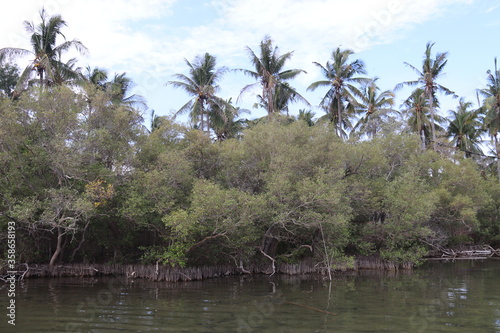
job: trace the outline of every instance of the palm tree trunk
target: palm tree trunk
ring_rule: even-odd
[[[200,129],[203,133],[204,131],[204,103],[202,102],[201,110]]]
[[[210,117],[208,112],[206,112],[206,132],[209,136],[210,132]]]
[[[40,80],[41,85],[43,88],[44,84],[44,72],[43,70],[39,70]]]
[[[434,99],[432,93],[430,93],[429,95],[429,99],[431,118],[431,123],[432,141],[432,147],[435,149],[436,138],[435,133],[435,129],[434,110]]]
[[[426,149],[425,138],[425,132],[423,127],[421,123],[422,123],[421,118],[422,115],[418,108],[416,109],[417,125],[418,133],[421,139],[421,149],[424,150]]]
[[[496,134],[494,137],[495,147],[497,159],[497,175],[500,182],[500,149],[499,142]]]
[[[268,87],[269,88],[264,88],[263,94],[265,94],[265,98],[267,99],[268,109],[268,115],[270,118],[273,114],[274,115],[275,110],[274,109],[273,96],[272,89]]]
[[[342,104],[341,102],[340,95],[337,96],[338,100],[338,135],[341,139],[342,137],[341,135],[342,131],[342,112],[341,108]]]

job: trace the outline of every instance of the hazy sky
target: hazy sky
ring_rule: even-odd
[[[39,10],[44,6],[50,15],[61,14],[69,26],[63,30],[67,39],[78,38],[88,47],[90,54],[80,58],[79,65],[106,68],[111,74],[125,72],[136,82],[135,91],[147,99],[149,108],[161,115],[169,114],[184,104],[189,98],[183,91],[163,85],[176,73],[187,73],[184,57],[191,61],[196,55],[208,52],[217,57],[218,65],[233,68],[251,68],[245,49],[246,45],[255,50],[265,35],[269,35],[282,52],[295,51],[288,67],[305,69],[308,72],[290,83],[315,106],[326,91],[319,89],[314,93],[306,92],[307,85],[321,78],[317,69],[312,62],[326,63],[335,47],[350,48],[357,52],[352,59],[361,58],[365,63],[370,77],[379,77],[379,86],[384,90],[393,88],[398,82],[416,79],[415,74],[404,62],[420,67],[426,43],[435,41],[434,52],[449,52],[448,63],[440,83],[475,103],[475,89],[486,85],[486,71],[493,68],[494,57],[500,56],[500,4],[493,0],[242,0],[46,0],[23,0],[4,3],[0,17],[0,47],[18,47],[29,48],[29,38],[23,27],[23,20],[39,22]],[[252,78],[229,72],[220,83],[222,97],[236,99],[242,87],[252,82]],[[240,106],[250,108],[255,101],[253,94],[243,96]],[[448,108],[454,108],[458,101],[442,98],[443,116]],[[402,91],[397,94],[399,101],[407,97],[408,92]],[[305,106],[297,103],[291,107],[292,113]],[[248,117],[252,118],[265,114],[256,110]],[[18,61],[21,67],[25,67],[29,58]],[[319,117],[323,111],[314,109]]]

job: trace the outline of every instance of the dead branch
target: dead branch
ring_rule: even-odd
[[[190,246],[188,250],[185,252],[190,252],[193,248],[198,246],[212,239],[214,239],[220,237],[226,237],[227,239],[226,233],[227,235],[227,231],[225,231],[219,234],[211,235],[206,237],[202,240]]]
[[[270,256],[263,251],[261,247],[257,248],[259,249],[260,253],[264,255],[266,257],[272,261],[272,268],[273,270],[272,274],[268,275],[270,276],[274,275],[276,271],[275,266],[275,259]]]

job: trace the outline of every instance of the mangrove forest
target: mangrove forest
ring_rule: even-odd
[[[318,106],[310,104],[292,84],[305,71],[287,66],[294,52],[281,52],[270,35],[246,48],[249,63],[241,69],[218,65],[216,56],[207,52],[185,62],[185,70],[164,83],[186,94],[186,104],[171,116],[159,115],[148,108],[146,99],[133,94],[133,83],[126,73],[111,73],[102,68],[78,67],[78,58],[66,59],[68,52],[87,53],[84,41],[64,39],[65,20],[59,15],[50,16],[42,9],[39,24],[25,22],[32,49],[20,49],[1,44],[0,57],[0,265],[7,263],[10,225],[14,225],[17,263],[58,265],[65,264],[159,264],[180,268],[225,265],[247,274],[253,265],[263,265],[274,274],[277,266],[305,262],[328,270],[354,267],[356,258],[369,257],[398,264],[415,265],[431,254],[466,245],[500,246],[500,142],[500,72],[492,58],[492,69],[484,74],[484,87],[477,91],[479,106],[456,95],[456,110],[441,110],[439,98],[444,94],[454,96],[453,88],[440,85],[440,77],[446,70],[447,52],[436,52],[432,42],[422,47],[422,64],[401,64],[402,70],[408,70],[408,80],[383,91],[352,50],[332,46],[331,59],[317,59],[323,79],[311,83],[308,89],[325,93]],[[230,99],[220,98],[220,79],[236,71],[247,75],[250,83],[242,82],[241,94],[257,88],[255,107],[268,111],[266,117],[256,118],[237,104],[239,96]],[[396,93],[406,86],[415,88],[401,105],[396,105]],[[295,116],[288,112],[291,103],[304,106]],[[180,115],[188,116],[188,125],[177,121]],[[26,58],[25,68],[17,67]]]

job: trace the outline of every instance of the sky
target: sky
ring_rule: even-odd
[[[330,59],[332,51],[338,47],[356,51],[351,60],[360,59],[365,62],[369,77],[379,77],[378,84],[382,90],[392,90],[397,83],[414,80],[418,77],[404,62],[420,68],[426,44],[434,41],[433,53],[448,52],[448,62],[439,83],[477,105],[475,90],[486,86],[486,70],[494,68],[494,58],[500,55],[500,3],[495,0],[233,0],[32,0],[14,1],[0,0],[3,4],[0,16],[0,47],[16,47],[29,48],[29,34],[24,30],[23,21],[39,22],[39,11],[43,6],[49,15],[61,14],[68,26],[62,30],[67,40],[78,39],[90,50],[86,56],[78,56],[78,65],[104,68],[111,74],[125,72],[135,83],[134,92],[145,97],[149,109],[144,113],[147,124],[150,110],[154,109],[157,115],[171,115],[191,98],[181,90],[165,85],[177,73],[188,74],[184,59],[191,61],[197,56],[207,52],[217,57],[217,66],[233,69],[252,69],[246,49],[248,47],[257,52],[260,41],[268,34],[282,53],[293,51],[293,56],[285,67],[302,69],[307,71],[289,83],[311,103],[311,107],[298,103],[290,106],[290,114],[297,114],[299,109],[312,109],[318,117],[324,114],[317,106],[327,89],[318,88],[314,93],[306,90],[312,82],[322,79],[321,74],[313,62],[324,64]],[[220,82],[220,97],[237,99],[243,87],[256,81],[240,72],[227,72]],[[265,111],[252,108],[260,89],[241,96],[237,105],[252,111],[244,117],[253,118],[265,115]],[[440,95],[442,116],[457,106],[459,100]],[[397,107],[410,94],[408,88],[397,92]],[[22,69],[29,63],[30,58],[18,59],[18,63]],[[67,54],[68,59],[77,54]],[[179,117],[181,122],[188,118]]]

